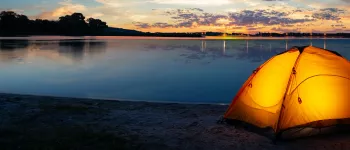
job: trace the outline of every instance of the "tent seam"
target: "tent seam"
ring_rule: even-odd
[[[287,93],[289,89],[289,87],[292,81],[291,78],[294,73],[295,68],[299,61],[301,57],[303,52],[306,47],[302,49],[304,50],[300,51],[297,47],[296,49],[298,49],[300,53],[297,58],[293,66],[291,73],[289,77],[289,81],[286,89],[285,92],[282,102],[281,109],[280,107],[280,112],[277,122],[276,131],[274,131],[278,134],[279,133],[280,125],[280,121],[282,118],[282,111],[284,108],[284,102],[286,98]]]

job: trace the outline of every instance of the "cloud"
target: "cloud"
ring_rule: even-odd
[[[320,11],[327,12],[340,13],[344,13],[345,11],[346,10],[335,8],[322,8],[324,9],[320,9]]]
[[[209,13],[205,12],[201,9],[195,8],[191,8],[189,9],[178,9],[174,11],[167,11],[166,14],[168,15],[172,15],[171,19],[172,17],[177,24],[174,26],[181,27],[189,27],[193,24],[195,23],[199,25],[218,25],[217,21],[220,19],[224,19],[228,17],[226,15]]]
[[[132,20],[138,22],[142,21],[147,19],[149,17],[146,15],[140,15],[136,14],[138,15],[131,15],[130,18]]]
[[[206,5],[213,6],[226,5],[232,3],[232,1],[230,0],[151,0],[147,2],[158,4],[162,4],[179,5]]]
[[[23,14],[24,10],[22,9],[0,9],[0,12],[5,11],[12,11],[19,14]]]
[[[133,22],[133,25],[137,27],[138,28],[148,28],[152,27],[149,23],[137,22]]]
[[[94,13],[92,14],[87,16],[86,18],[91,18],[89,17],[94,18],[98,18],[104,16],[104,14],[102,13]]]
[[[190,14],[203,12],[203,9],[197,8],[187,8],[183,9],[170,9],[162,10],[160,9],[161,14],[160,12],[160,14],[165,15],[173,15],[186,14]]]
[[[160,13],[165,16],[169,16],[171,20],[167,22],[158,22],[151,24],[138,22],[134,23],[134,25],[140,28],[148,28],[152,27],[159,28],[171,28],[169,27],[178,28],[185,27],[189,28],[201,26],[217,25],[221,25],[223,24],[221,19],[223,19],[227,18],[227,15],[217,14],[207,13],[202,10],[203,9],[197,8],[189,8],[185,9],[175,9],[165,10],[164,12]],[[168,23],[171,22],[173,23]]]
[[[266,26],[273,25],[280,25],[289,24],[302,23],[306,22],[313,21],[312,19],[304,18],[293,18],[287,17],[294,11],[290,12],[284,12],[273,10],[244,10],[239,12],[229,13],[229,18],[233,20],[232,24],[240,26],[246,26],[256,24],[261,24]]]
[[[314,13],[313,13],[312,17],[319,20],[341,20],[340,15],[345,13],[345,10],[336,8],[323,8],[325,9],[320,9],[320,10]]]
[[[157,22],[153,24],[152,27],[161,28],[166,28],[173,27],[173,25],[171,24],[159,22]]]
[[[341,24],[339,25],[332,25],[332,27],[340,27],[345,26]]]
[[[234,26],[229,29],[242,29],[244,28],[240,26],[236,27]]]
[[[261,0],[264,1],[270,2],[279,1],[290,1],[288,0]]]
[[[142,23],[138,22],[134,23],[134,25],[140,28],[147,28],[151,27],[162,28],[176,27],[174,28],[187,27],[201,26],[218,25],[223,23],[218,22],[218,20],[227,18],[227,16],[226,15],[207,13],[202,10],[204,9],[196,8],[187,8],[185,9],[168,9],[161,11],[157,9],[153,9],[153,11],[157,11],[157,13],[158,13],[165,16],[169,16],[171,20],[170,20],[166,23],[162,22],[158,22],[151,24]],[[173,23],[168,23],[171,22]]]
[[[150,27],[155,28],[166,28],[177,27],[173,24],[172,24],[161,22],[157,22],[152,24],[140,22],[133,22],[133,25],[139,28],[147,29],[148,28],[152,28]]]
[[[64,0],[66,1],[59,2],[60,6],[52,11],[47,11],[42,13],[37,16],[36,17],[36,18],[45,19],[57,19],[58,17],[71,14],[75,12],[79,12],[87,10],[87,9],[84,5],[80,4],[75,4],[73,3],[69,0]]]
[[[97,2],[103,4],[107,6],[114,7],[120,7],[124,6],[124,4],[118,1],[114,0],[94,0]]]
[[[261,3],[259,2],[249,0],[245,0],[243,1],[251,7],[257,6]]]
[[[315,20],[314,18],[306,17],[293,18],[290,16],[296,13],[300,13],[303,11],[300,9],[295,9],[288,11],[280,11],[268,9],[268,10],[257,9],[255,10],[245,10],[220,14],[209,13],[199,8],[189,8],[185,9],[168,9],[161,12],[159,10],[155,10],[159,13],[170,18],[167,22],[146,23],[138,22],[133,24],[140,28],[153,28],[151,27],[160,28],[179,28],[183,27],[188,28],[194,28],[202,26],[221,27],[229,27],[229,29],[233,29],[232,26],[236,26],[236,29],[243,29],[240,27],[238,28],[237,26],[243,26],[249,30],[256,30],[261,29],[264,27],[278,25],[284,27],[294,27],[294,24],[299,23],[303,23],[310,22]],[[263,26],[257,26],[261,24]]]

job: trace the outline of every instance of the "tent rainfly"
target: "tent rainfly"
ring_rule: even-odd
[[[325,127],[338,124],[350,124],[350,62],[346,59],[336,52],[310,46],[306,47],[295,47],[273,57],[257,68],[240,89],[227,110],[224,115],[224,120],[236,120],[243,121],[261,128],[271,127],[277,135],[286,130],[299,127]]]

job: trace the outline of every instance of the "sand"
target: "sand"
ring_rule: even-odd
[[[97,149],[101,150],[106,149],[116,149],[165,150],[169,149],[194,150],[233,150],[296,149],[320,149],[325,150],[330,149],[350,149],[350,135],[346,134],[341,134],[309,137],[305,138],[300,138],[292,140],[280,141],[274,144],[270,136],[247,130],[241,127],[217,123],[218,118],[226,111],[227,105],[200,104],[149,103],[151,102],[137,102],[102,100],[82,99],[36,96],[6,94],[0,94],[0,150],[15,149],[80,149]]]

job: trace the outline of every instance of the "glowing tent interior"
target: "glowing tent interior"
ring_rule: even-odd
[[[350,62],[336,52],[310,46],[306,47],[295,47],[273,57],[257,68],[240,89],[227,110],[224,115],[224,119],[243,121],[261,128],[271,127],[277,133],[296,127],[301,127],[305,126],[312,127],[323,127],[336,124],[345,124],[350,123]]]

